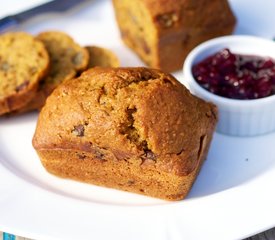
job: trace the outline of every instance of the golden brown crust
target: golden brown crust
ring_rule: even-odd
[[[231,10],[227,0],[178,0],[135,0],[131,1],[125,0],[113,0],[114,7],[119,28],[120,28],[122,38],[128,47],[134,50],[147,65],[156,68],[160,68],[165,71],[172,71],[180,69],[186,56],[195,46],[204,41],[218,36],[231,34],[234,28],[236,20]]]
[[[120,65],[119,59],[117,57],[113,52],[105,48],[100,47],[96,46],[87,46],[86,49],[88,50],[89,56],[89,60],[88,67],[86,68],[90,68],[98,66],[101,67],[119,67]]]
[[[47,170],[59,176],[72,178],[78,180],[139,193],[166,199],[175,200],[183,198],[189,190],[207,153],[217,119],[216,107],[191,95],[189,91],[173,77],[158,70],[143,68],[94,68],[82,74],[79,78],[67,81],[59,86],[48,99],[40,114],[33,140],[33,144]]]
[[[49,56],[43,44],[38,40],[37,40],[27,33],[19,32],[14,32],[10,33],[7,33],[0,36],[0,111],[0,115],[11,112],[20,108],[27,104],[34,97],[40,81],[47,73],[49,65]]]

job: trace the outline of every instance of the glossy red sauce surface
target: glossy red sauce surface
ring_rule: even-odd
[[[210,56],[193,66],[192,69],[193,76],[200,85],[207,90],[217,95],[229,98],[238,99],[254,99],[263,98],[275,94],[275,62],[272,58],[237,54],[232,53],[229,49],[224,49]]]

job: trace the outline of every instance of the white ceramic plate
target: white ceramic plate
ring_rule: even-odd
[[[198,240],[240,239],[275,226],[275,196],[273,187],[275,180],[275,133],[252,138],[238,138],[215,134],[208,158],[189,195],[184,201],[176,202],[168,202],[152,198],[57,178],[47,173],[42,166],[31,144],[32,138],[36,124],[37,114],[31,113],[23,116],[6,119],[0,119],[0,230],[23,236],[40,240],[45,239],[118,239],[122,240],[135,239],[164,239],[175,240],[179,239]],[[122,44],[114,19],[110,0],[98,0],[63,15],[47,15],[34,19],[23,25],[20,29],[35,33],[48,29],[57,29],[68,32],[79,42],[84,45],[93,44],[110,48],[118,54],[124,66],[137,66],[142,64],[134,54]],[[266,0],[266,5],[259,1],[243,0],[230,0],[239,21],[236,33],[249,33],[271,38],[275,36],[275,30],[271,23],[275,21],[272,10],[275,9],[275,2]],[[181,73],[175,73],[178,79],[184,82]]]

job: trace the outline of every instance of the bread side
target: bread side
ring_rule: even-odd
[[[116,69],[94,68],[82,74],[78,79],[68,80],[59,86],[48,99],[40,114],[33,140],[33,144],[43,164],[48,171],[59,176],[138,193],[170,200],[178,200],[184,198],[189,191],[206,156],[216,123],[216,108],[211,104],[205,102],[191,95],[187,89],[171,76],[158,71],[144,68],[120,68]]]
[[[132,49],[136,52],[145,63],[151,67],[160,68],[165,71],[172,71],[180,69],[186,56],[195,46],[204,41],[218,36],[231,34],[234,28],[236,20],[231,10],[227,0],[212,0],[214,1],[200,0],[193,1],[185,0],[135,0],[131,1],[123,0],[113,0],[116,17],[123,41]]]
[[[137,53],[140,58],[149,66],[153,67],[157,67],[157,62],[158,54],[157,50],[158,38],[158,30],[155,26],[150,12],[146,6],[144,1],[142,0],[141,1],[113,0],[114,9],[118,26],[120,30],[121,37],[125,44]]]
[[[21,32],[14,32],[12,33],[7,33],[0,36],[0,109],[0,115],[11,112],[20,108],[28,103],[34,96],[38,87],[40,80],[47,74],[49,65],[49,56],[44,46],[40,41],[35,39],[29,34]]]

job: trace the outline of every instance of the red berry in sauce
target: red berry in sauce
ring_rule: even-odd
[[[275,94],[275,62],[273,59],[256,56],[234,54],[228,49],[224,49],[206,58],[192,67],[192,73],[198,83],[207,90],[217,95],[229,98],[238,99],[254,99],[263,98]]]

